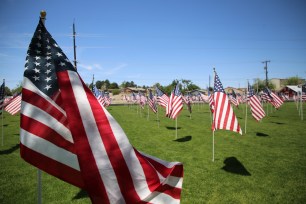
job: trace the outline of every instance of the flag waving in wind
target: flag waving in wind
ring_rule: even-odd
[[[216,72],[215,71],[214,88],[214,103],[213,126],[213,130],[222,129],[233,131],[242,134],[242,131],[228,99],[228,97],[224,90],[221,82]]]
[[[93,204],[108,203],[179,203],[182,186],[183,174],[183,165],[178,162],[166,162],[138,151],[130,144],[127,137],[121,127],[96,98],[85,84],[70,62],[46,29],[40,20],[29,47],[26,60],[22,93],[22,97],[20,133],[20,155],[26,161],[50,174],[87,191]]]
[[[166,113],[167,117],[171,118],[172,119],[176,119],[176,118],[183,108],[183,104],[182,95],[179,89],[179,83],[177,83],[177,84],[171,93],[170,98],[169,96],[169,101],[166,109]]]
[[[251,108],[252,116],[258,121],[262,119],[265,115],[265,113],[259,100],[257,96],[253,94],[255,93],[254,92],[251,86],[249,85],[251,84],[248,84],[249,98],[249,103]]]

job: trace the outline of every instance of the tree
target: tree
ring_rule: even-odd
[[[297,77],[291,77],[287,78],[286,86],[287,85],[297,85],[301,84],[303,80],[300,78],[296,76]]]
[[[119,89],[119,87],[117,83],[115,82],[114,82],[109,85],[109,89]]]

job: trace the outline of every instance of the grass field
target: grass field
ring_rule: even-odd
[[[181,204],[208,203],[306,203],[306,119],[301,121],[295,103],[286,103],[277,111],[269,109],[268,116],[264,118],[262,122],[256,122],[248,111],[247,126],[247,133],[242,136],[236,133],[219,130],[215,132],[215,162],[212,161],[212,137],[210,117],[208,105],[194,105],[191,119],[185,107],[178,119],[178,135],[176,140],[175,121],[164,117],[162,111],[159,116],[160,124],[159,128],[155,115],[151,112],[147,119],[147,108],[141,112],[136,107],[120,106],[112,106],[108,108],[110,112],[123,128],[134,147],[141,151],[168,161],[181,161],[184,165],[184,179],[181,200]],[[21,159],[19,153],[19,116],[11,116],[4,113],[4,133],[3,144],[0,148],[0,203],[10,204],[23,203],[28,204],[37,202],[37,169]],[[42,172],[42,203],[91,203],[86,192]],[[245,106],[234,110],[245,133]]]

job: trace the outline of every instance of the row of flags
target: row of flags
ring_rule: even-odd
[[[0,114],[1,116],[3,109],[12,115],[14,115],[20,111],[21,105],[21,93],[17,94],[13,94],[15,95],[11,97],[5,97],[5,83],[4,81],[0,87]]]
[[[87,87],[80,76],[66,56],[40,20],[35,31],[27,52],[24,74],[22,93],[12,98],[9,103],[5,104],[4,91],[5,87],[4,81],[0,88],[0,100],[1,110],[5,107],[9,113],[16,114],[20,109],[20,155],[24,160],[42,170],[58,178],[87,191],[92,203],[180,203],[183,179],[183,164],[179,162],[167,162],[139,151],[131,145],[122,128],[105,108],[112,102],[108,97],[94,86],[92,90]],[[201,96],[203,100],[208,101],[213,117],[212,130],[224,129],[243,134],[230,102],[239,104],[233,99],[229,99],[216,72],[215,71],[214,86],[214,93],[207,96]],[[176,119],[183,108],[183,103],[187,103],[188,109],[192,100],[191,96],[183,97],[179,89],[179,84],[176,84],[169,97],[156,87],[157,96],[155,101],[151,89],[147,98],[139,94],[139,104],[145,104],[146,100],[153,112],[157,112],[156,103],[166,109],[166,116],[172,119]],[[249,101],[253,116],[258,120],[262,119],[265,115],[258,98],[249,87]],[[281,104],[277,97],[267,90],[267,100],[279,108]],[[233,91],[232,98],[237,98]],[[137,98],[133,92],[133,100]]]

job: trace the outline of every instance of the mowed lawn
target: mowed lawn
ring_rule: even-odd
[[[233,108],[243,130],[243,135],[227,131],[219,130],[215,132],[215,162],[212,161],[212,146],[211,117],[207,103],[203,105],[194,104],[191,117],[185,106],[177,121],[177,139],[176,137],[176,121],[164,117],[164,110],[159,107],[160,113],[158,118],[150,110],[148,118],[148,109],[141,110],[136,106],[112,106],[107,109],[119,123],[126,133],[132,145],[143,152],[167,161],[178,161],[184,163],[184,177],[181,203],[185,204],[204,203],[306,203],[306,117],[302,122],[295,103],[287,102],[278,111],[274,110],[269,106],[269,112],[262,122],[256,122],[252,117],[248,108],[247,115],[247,130],[245,135],[245,105],[240,105],[239,109]],[[11,116],[5,113],[3,123],[5,129],[0,128],[1,137],[0,150],[0,203],[10,204],[23,203],[37,203],[37,169],[21,159],[19,153],[19,116]],[[91,203],[86,192],[43,172],[42,177],[42,203]],[[2,146],[2,130],[4,137]],[[304,113],[306,113],[305,102],[304,105]]]

